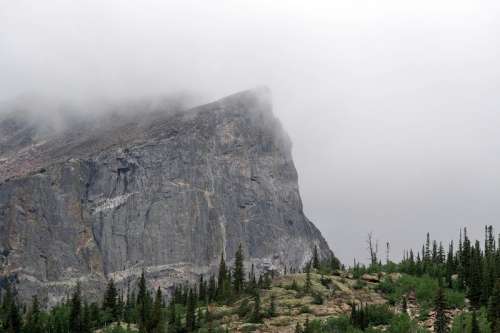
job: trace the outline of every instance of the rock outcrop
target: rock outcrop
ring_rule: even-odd
[[[90,296],[102,289],[108,277],[125,286],[134,281],[144,270],[153,285],[167,288],[175,283],[215,271],[222,252],[231,261],[238,245],[242,243],[248,265],[254,264],[257,269],[281,269],[285,266],[298,268],[311,258],[313,247],[318,246],[320,257],[333,255],[321,234],[304,215],[298,189],[297,175],[291,156],[291,145],[279,122],[272,113],[268,89],[260,88],[230,96],[219,101],[187,110],[150,113],[133,116],[113,116],[97,122],[76,125],[56,133],[37,134],[34,124],[28,124],[23,120],[7,118],[0,122],[0,287],[9,279],[22,299],[29,299],[34,293],[50,305],[60,300],[79,281]]]

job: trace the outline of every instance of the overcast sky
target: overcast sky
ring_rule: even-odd
[[[373,231],[383,247],[386,241],[391,241],[392,257],[399,257],[403,248],[419,247],[428,230],[437,238],[447,241],[457,235],[459,226],[468,226],[476,236],[481,236],[483,224],[500,225],[500,1],[387,0],[367,1],[186,1],[56,0],[46,1],[0,0],[0,100],[8,100],[21,95],[37,95],[70,99],[139,97],[188,90],[209,100],[258,85],[266,85],[272,88],[275,112],[292,138],[305,212],[321,230],[335,252],[344,262],[367,258],[364,241],[367,233]]]

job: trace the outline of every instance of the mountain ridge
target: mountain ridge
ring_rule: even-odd
[[[108,132],[105,123],[101,130],[85,133],[86,128],[56,134],[52,139],[25,146],[21,152],[4,148],[0,194],[0,279],[15,279],[21,297],[29,298],[35,293],[48,304],[56,304],[76,282],[97,294],[104,286],[106,279],[113,278],[123,287],[131,284],[144,270],[153,284],[168,289],[175,283],[195,279],[198,275],[214,273],[222,252],[231,261],[238,245],[242,243],[247,259],[246,266],[254,265],[257,270],[282,269],[286,266],[298,268],[310,260],[314,246],[323,258],[333,255],[322,235],[304,215],[291,153],[291,142],[272,112],[269,89],[259,88],[238,93],[214,102],[186,110],[177,110],[116,121]]]

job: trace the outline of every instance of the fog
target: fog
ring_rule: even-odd
[[[457,236],[459,226],[468,226],[473,236],[481,237],[483,224],[500,225],[500,3],[496,1],[295,1],[73,1],[0,1],[0,102],[40,96],[50,99],[71,101],[72,105],[88,105],[88,101],[129,99],[176,94],[194,95],[200,101],[210,101],[231,93],[265,84],[272,90],[275,114],[281,119],[294,144],[293,152],[306,214],[318,226],[336,254],[349,265],[355,257],[366,261],[365,237],[372,230],[380,243],[391,242],[391,257],[399,258],[404,248],[419,247],[428,230],[434,238],[446,241]],[[51,117],[50,108],[34,106],[34,112]]]

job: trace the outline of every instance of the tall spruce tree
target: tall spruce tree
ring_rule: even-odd
[[[306,293],[310,293],[312,288],[311,273],[311,266],[309,262],[306,266],[306,277],[305,281],[304,290]]]
[[[186,331],[188,332],[192,332],[195,330],[196,326],[196,317],[195,313],[196,311],[196,297],[193,291],[190,287],[188,294],[188,299],[186,309]]]
[[[319,258],[318,249],[316,245],[315,245],[313,249],[312,265],[314,269],[319,269],[320,267],[320,262]]]
[[[445,313],[446,307],[446,303],[445,294],[443,288],[439,287],[437,293],[434,304],[435,317],[434,326],[434,331],[437,333],[444,333],[448,331],[448,320]]]
[[[500,332],[500,279],[497,279],[491,296],[489,300],[488,307],[488,319],[491,324],[492,332],[495,333]]]
[[[262,322],[261,307],[260,297],[259,293],[256,293],[254,299],[254,304],[252,312],[250,317],[250,321],[253,323],[258,323]]]
[[[235,257],[235,264],[233,274],[233,286],[235,294],[239,294],[243,291],[244,287],[245,280],[244,263],[244,258],[243,251],[241,243],[240,243],[236,252]]]
[[[471,253],[471,258],[469,272],[468,292],[467,294],[472,306],[476,309],[480,307],[481,303],[481,297],[483,284],[482,283],[483,272],[482,271],[482,259],[479,241],[476,241],[475,245]]]
[[[471,333],[480,333],[479,325],[478,322],[477,318],[476,311],[474,311],[472,312],[471,327]]]
[[[108,315],[111,321],[116,321],[120,318],[120,313],[118,305],[118,299],[117,301],[118,294],[113,279],[109,279],[107,287],[104,296],[103,305],[103,309]]]
[[[24,328],[24,332],[35,333],[43,333],[44,329],[41,317],[40,305],[39,304],[38,298],[35,294],[32,299],[32,303],[29,311],[26,317],[26,322]]]
[[[217,298],[219,301],[227,299],[228,295],[228,285],[230,281],[229,274],[224,258],[224,253],[221,253],[221,258],[219,266],[217,284]]]
[[[72,330],[72,333],[84,333],[82,322],[83,322],[82,300],[81,299],[81,288],[78,282],[71,299],[70,308],[69,324]]]
[[[138,319],[138,325],[140,333],[148,333],[148,325],[150,321],[151,311],[151,298],[148,291],[146,283],[145,275],[144,271],[143,271],[139,280],[138,285],[138,292],[136,304],[137,312],[138,316],[137,321]]]
[[[151,319],[149,327],[149,332],[156,333],[162,333],[163,331],[163,324],[162,305],[163,301],[162,294],[160,287],[158,287],[156,292],[155,299],[153,305]]]

